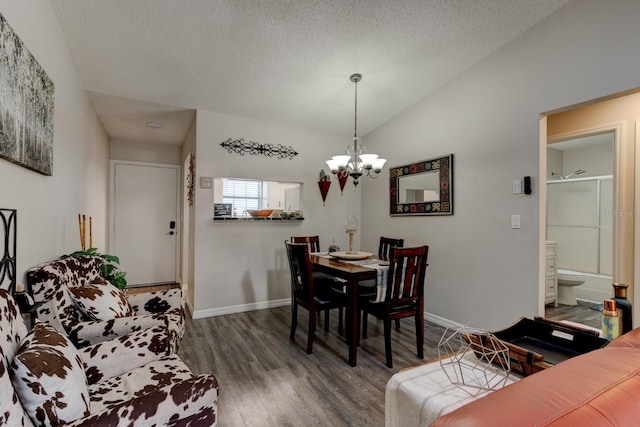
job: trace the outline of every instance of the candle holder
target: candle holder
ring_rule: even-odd
[[[352,254],[355,253],[353,249],[353,239],[354,235],[358,228],[358,222],[357,215],[347,215],[345,222],[345,229],[349,236],[349,249],[348,254]]]

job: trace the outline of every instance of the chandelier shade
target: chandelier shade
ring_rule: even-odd
[[[368,153],[365,146],[358,143],[359,139],[357,135],[357,84],[362,78],[362,74],[352,74],[349,79],[355,84],[354,132],[353,144],[346,147],[344,155],[337,155],[326,161],[326,164],[333,174],[343,179],[348,176],[352,176],[354,187],[358,185],[359,179],[363,174],[375,179],[382,169],[387,159],[380,158],[378,154]]]

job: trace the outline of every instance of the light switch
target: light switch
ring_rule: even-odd
[[[514,229],[520,229],[520,215],[512,215],[511,218],[511,228]]]
[[[199,178],[200,182],[200,188],[212,188],[212,177],[204,177],[204,176]]]
[[[522,194],[522,184],[521,180],[514,180],[513,183],[513,194]]]

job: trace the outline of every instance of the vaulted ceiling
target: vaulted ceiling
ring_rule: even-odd
[[[358,87],[358,126],[360,135],[364,135],[431,92],[464,70],[511,41],[566,4],[568,0],[144,0],[50,0],[54,9],[85,88],[107,132],[112,138],[180,144],[195,108],[292,124],[347,135],[353,132],[354,88],[348,77],[356,71],[364,76]],[[155,133],[144,126],[147,121],[161,121],[165,126]]]

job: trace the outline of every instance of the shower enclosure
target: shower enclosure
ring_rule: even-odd
[[[580,272],[588,277],[584,285],[575,288],[577,298],[592,301],[600,301],[611,294],[611,282],[613,254],[613,175],[579,178],[564,178],[547,182],[547,240],[557,241],[557,263],[558,269]]]

